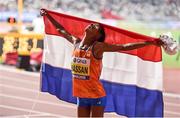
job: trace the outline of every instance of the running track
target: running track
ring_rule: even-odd
[[[39,74],[37,73],[27,72],[10,67],[0,65],[0,117],[7,118],[48,118],[69,117],[75,117],[76,115],[76,105],[70,104],[69,103],[58,100],[56,97],[49,94],[40,92],[39,89]],[[164,72],[164,97],[165,109],[164,113],[165,117],[180,117],[180,77],[178,77],[180,72],[180,70],[165,69]],[[121,116],[114,114],[116,113],[105,113],[105,117],[119,117]]]

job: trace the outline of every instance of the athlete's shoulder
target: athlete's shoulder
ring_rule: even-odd
[[[98,49],[99,50],[103,49],[103,47],[107,44],[103,42],[97,42],[99,41],[95,42],[93,46],[95,48],[93,49]]]
[[[75,41],[74,42],[74,47],[77,48],[79,47],[81,40],[80,39]]]
[[[95,42],[92,48],[92,53],[95,58],[99,60],[100,59],[102,59],[103,55],[103,47],[104,43],[102,42]]]
[[[74,41],[74,44],[80,43],[81,41],[81,39],[80,38],[76,38]]]

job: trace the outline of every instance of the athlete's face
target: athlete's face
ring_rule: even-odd
[[[96,37],[97,37],[101,34],[99,33],[100,27],[100,25],[96,23],[92,24],[91,24],[87,26],[85,30],[86,34],[86,35],[90,35],[95,38]]]

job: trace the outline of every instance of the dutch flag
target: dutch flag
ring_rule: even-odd
[[[103,67],[100,79],[106,91],[107,97],[107,102],[105,112],[115,112],[118,114],[130,117],[163,117],[163,112],[162,77],[162,55],[161,48],[153,45],[129,51],[113,52],[103,54]],[[45,31],[44,48],[43,59],[41,73],[41,91],[50,93],[56,96],[60,99],[72,103],[76,103],[76,99],[72,95],[72,76],[70,67],[72,55],[73,45],[67,41],[57,32],[55,28],[51,23],[45,15],[44,17]],[[148,40],[156,40],[157,38],[146,36],[118,28],[106,25],[101,23],[105,29],[106,37],[105,42],[112,44],[123,44],[127,43],[143,41]],[[85,27],[91,23],[95,23],[96,22],[76,17],[55,12],[47,10],[47,12],[61,24],[65,27],[66,30],[75,36],[82,38]]]

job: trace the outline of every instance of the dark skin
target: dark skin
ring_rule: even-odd
[[[80,43],[81,50],[82,49],[86,49],[94,44],[95,41],[94,49],[93,52],[95,57],[98,58],[102,58],[104,52],[111,52],[122,51],[126,51],[141,48],[145,46],[152,45],[162,46],[160,45],[164,44],[159,40],[155,42],[153,41],[148,41],[135,43],[121,44],[109,44],[102,42],[97,42],[97,41],[101,35],[99,31],[100,27],[99,23],[98,25],[97,23],[88,25],[85,29],[84,36],[82,40],[82,41],[78,38],[72,35],[60,24],[45,11],[47,10],[42,9],[40,13],[41,13],[42,17],[44,15],[46,15],[56,28],[59,33],[63,35],[63,37],[67,39],[69,42],[73,44]],[[103,117],[104,113],[104,107],[102,106],[96,106],[86,107],[78,106],[78,117],[91,117],[89,116],[96,117]]]

